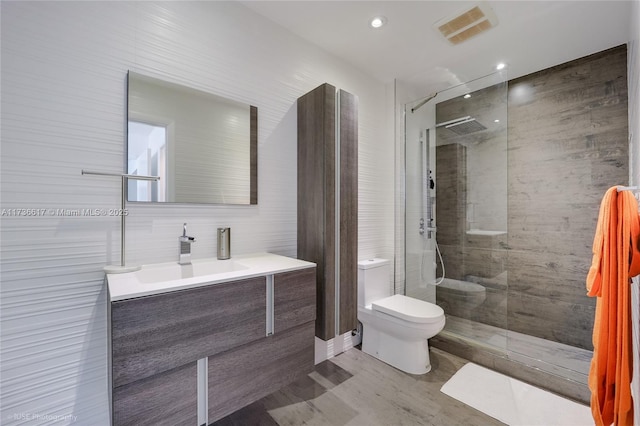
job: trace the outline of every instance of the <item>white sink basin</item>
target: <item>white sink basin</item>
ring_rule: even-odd
[[[139,270],[123,273],[108,273],[107,278],[110,300],[115,301],[169,292],[184,289],[216,284],[233,281],[315,267],[314,263],[274,254],[265,253],[240,255],[228,260],[218,260],[214,258],[192,260],[192,265],[180,265],[176,262],[143,265]]]
[[[207,259],[205,260],[194,260],[190,265],[181,265],[177,263],[168,263],[152,265],[146,265],[134,273],[140,283],[152,283],[177,280],[196,277],[214,275],[245,270],[250,267],[234,260],[227,260]]]

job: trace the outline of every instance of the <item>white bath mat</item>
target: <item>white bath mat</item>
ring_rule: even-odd
[[[541,389],[472,363],[468,363],[459,370],[442,386],[441,391],[446,394],[500,421],[512,426],[590,426],[594,424],[589,407],[561,397]]]

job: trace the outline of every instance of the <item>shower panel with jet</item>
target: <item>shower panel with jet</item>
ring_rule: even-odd
[[[439,258],[442,272],[440,277],[428,282],[421,272],[425,270],[425,265],[427,254],[427,250],[423,250],[423,252],[420,271],[421,271],[420,277],[422,283],[438,285],[442,283],[445,278],[445,266],[438,245],[436,237],[437,227],[435,224],[434,207],[435,182],[432,172],[430,158],[430,129],[426,128],[420,135],[421,158],[422,196],[422,216],[419,222],[419,234],[427,239],[432,239],[435,246],[435,251]]]
[[[423,217],[420,218],[419,227],[419,231],[420,235],[426,235],[427,238],[432,238],[432,233],[435,233],[437,229],[434,224],[433,209],[433,197],[431,192],[435,187],[435,183],[431,174],[429,158],[429,129],[425,129],[424,133],[421,133],[420,143],[421,145],[421,155],[422,165],[421,169],[422,175],[422,194],[423,206]]]

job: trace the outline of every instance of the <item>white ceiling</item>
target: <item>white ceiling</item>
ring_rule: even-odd
[[[310,0],[288,1],[254,0],[241,2],[251,9],[348,62],[382,82],[401,81],[418,85],[428,92],[440,90],[492,73],[496,63],[502,61],[508,64],[508,79],[514,78],[625,43],[629,40],[631,1],[488,1],[498,18],[498,26],[458,45],[449,44],[432,26],[441,19],[452,17],[479,2],[467,1],[314,1]],[[387,25],[378,30],[370,28],[367,22],[375,15],[384,15],[388,20]]]

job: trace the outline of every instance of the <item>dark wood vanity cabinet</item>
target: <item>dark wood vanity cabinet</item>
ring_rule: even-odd
[[[111,305],[113,383],[115,388],[223,351],[265,336],[266,318],[266,277],[249,279],[115,302]]]
[[[295,271],[120,301],[111,303],[112,395],[114,425],[196,425],[198,417],[198,379],[197,360],[208,358],[208,410],[210,423],[274,391],[312,370],[314,365],[315,268]],[[269,316],[272,315],[273,333],[267,337]],[[267,295],[272,287],[272,296]]]
[[[328,340],[357,328],[357,261],[358,195],[358,97],[328,84],[324,84],[297,99],[298,138],[298,214],[297,252],[300,258],[317,264],[317,307],[316,336],[324,340]]]
[[[273,286],[274,309],[273,314],[273,334],[253,343],[245,345],[219,355],[208,357],[208,410],[210,423],[219,419],[275,391],[312,371],[314,366],[315,277],[315,268],[306,269],[274,275]]]
[[[279,274],[274,276],[274,332],[279,333],[295,327],[315,320],[316,315],[315,306],[316,301],[315,284],[315,280],[316,272],[315,268],[300,270]]]

